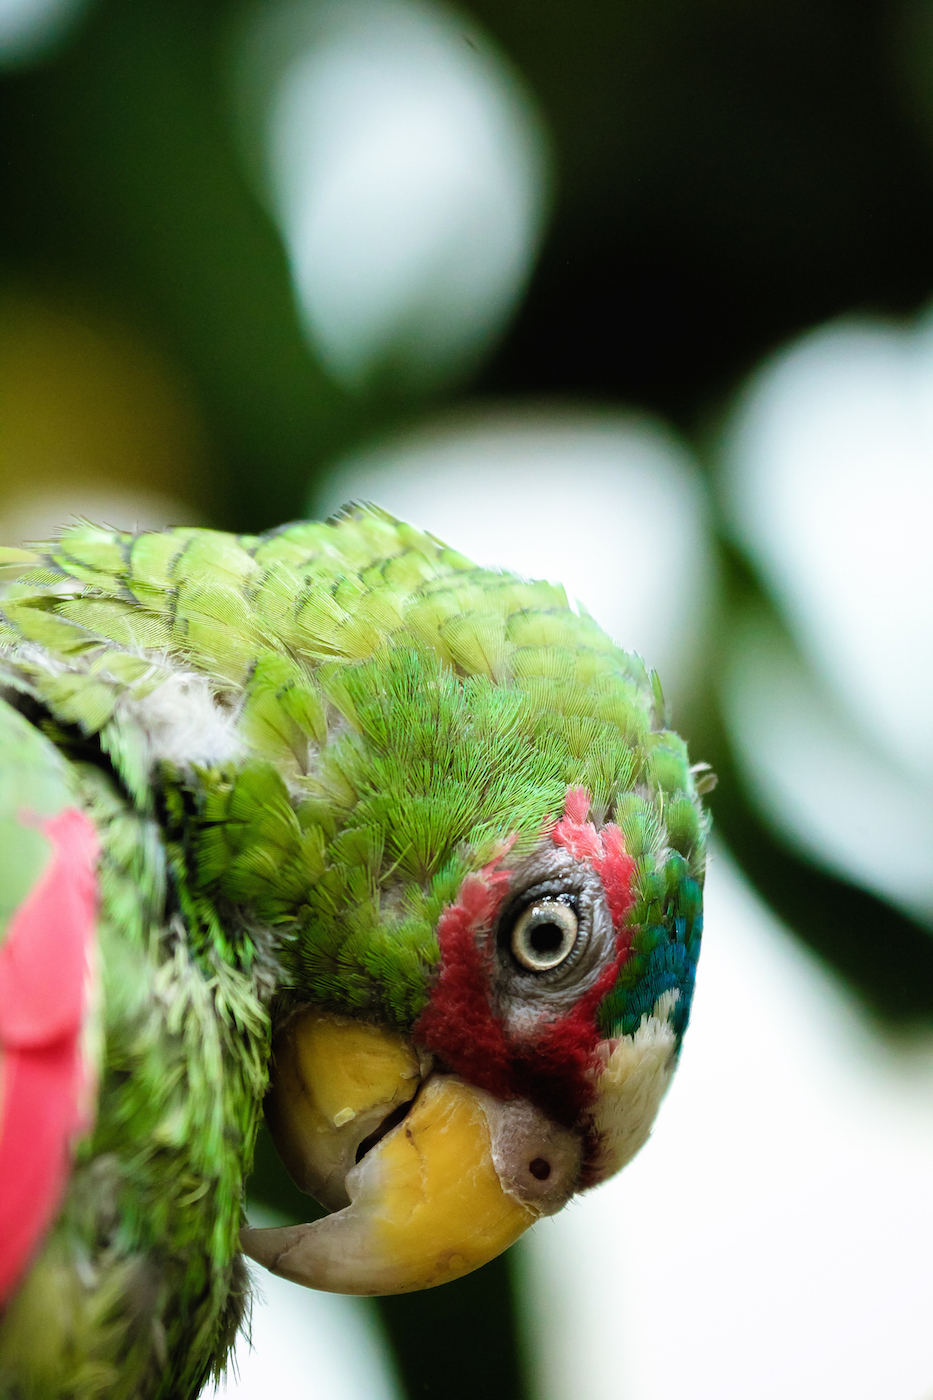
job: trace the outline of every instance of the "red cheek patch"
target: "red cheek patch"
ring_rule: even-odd
[[[632,903],[631,882],[636,863],[625,852],[621,830],[611,824],[599,831],[587,819],[591,798],[585,788],[568,789],[563,817],[551,829],[551,839],[580,861],[587,861],[600,876],[616,936],[616,953],[597,981],[564,1016],[542,1020],[527,1036],[512,1036],[492,1010],[493,960],[496,954],[488,939],[508,888],[510,873],[486,869],[465,878],[456,903],[443,912],[437,926],[442,960],[441,971],[430,1001],[413,1029],[414,1038],[464,1078],[500,1098],[526,1097],[558,1122],[571,1127],[581,1121],[594,1099],[593,1071],[600,1035],[595,1013],[615,982],[630,947],[631,935],[624,922]]]
[[[595,1018],[598,1006],[614,985],[628,950],[620,948],[597,981],[565,1016],[544,1023],[531,1044],[523,1047],[516,1057],[517,1082],[521,1096],[528,1097],[558,1122],[569,1127],[577,1126],[593,1103],[596,1093],[592,1072],[598,1063],[597,1048],[602,1038]]]
[[[501,1098],[513,1097],[509,1084],[509,1049],[504,1027],[492,1014],[489,1002],[490,975],[489,954],[481,945],[482,936],[492,928],[511,879],[508,872],[491,872],[466,875],[457,902],[444,910],[438,922],[438,939],[442,957],[441,971],[430,1001],[412,1030],[414,1038],[465,1078]]]

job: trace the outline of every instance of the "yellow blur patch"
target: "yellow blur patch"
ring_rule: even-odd
[[[403,1124],[385,1140],[379,1153],[379,1183],[375,1190],[365,1189],[354,1205],[370,1209],[373,1250],[390,1265],[395,1291],[429,1287],[456,1279],[482,1265],[512,1244],[536,1219],[532,1212],[504,1191],[492,1160],[490,1132],[486,1116],[471,1089],[459,1080],[437,1078],[430,1081]]]
[[[195,521],[201,505],[209,501],[212,451],[197,404],[174,364],[143,336],[77,296],[35,292],[5,284],[0,289],[0,536],[6,542],[42,538],[74,514],[103,515],[109,525],[131,528]]]

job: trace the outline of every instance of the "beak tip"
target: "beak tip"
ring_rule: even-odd
[[[273,1273],[279,1272],[278,1265],[283,1256],[296,1244],[307,1227],[299,1225],[276,1228],[260,1228],[247,1226],[241,1229],[239,1238],[242,1251],[249,1257]]]

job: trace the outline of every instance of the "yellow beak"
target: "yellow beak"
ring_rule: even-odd
[[[383,1294],[413,1291],[450,1281],[476,1269],[511,1245],[538,1217],[559,1210],[578,1184],[581,1148],[576,1135],[557,1126],[524,1100],[503,1103],[453,1075],[432,1072],[403,1037],[384,1029],[308,1010],[293,1019],[275,1044],[275,1083],[267,1103],[267,1118],[283,1159],[298,1185],[335,1211],[316,1223],[275,1229],[245,1229],[240,1236],[243,1250],[272,1271],[310,1287],[345,1293]]]

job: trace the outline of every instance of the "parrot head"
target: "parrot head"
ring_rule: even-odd
[[[295,1182],[332,1212],[313,1224],[243,1232],[244,1250],[279,1274],[320,1289],[381,1294],[424,1288],[458,1277],[497,1255],[537,1220],[621,1168],[645,1142],[677,1061],[691,1000],[700,936],[705,824],[683,741],[665,727],[659,683],[551,587],[475,569],[422,588],[389,652],[349,664],[324,665],[316,674],[329,706],[328,737],[316,755],[307,829],[327,823],[320,870],[288,949],[288,991],[279,997],[266,1121]]]
[[[644,1143],[676,1064],[690,1008],[700,937],[706,825],[699,794],[705,784],[667,723],[660,683],[554,586],[484,569],[374,507],[352,507],[325,524],[301,522],[249,538],[193,528],[127,535],[79,523],[37,556],[9,552],[9,566],[26,570],[4,605],[2,632],[28,702],[98,753],[135,805],[158,821],[169,854],[178,919],[212,965],[226,962],[248,972],[261,946],[274,973],[267,1123],[290,1174],[330,1212],[311,1224],[242,1231],[242,1249],[275,1272],[315,1288],[372,1295],[409,1291],[453,1280],[496,1256],[537,1220],[621,1168]]]

